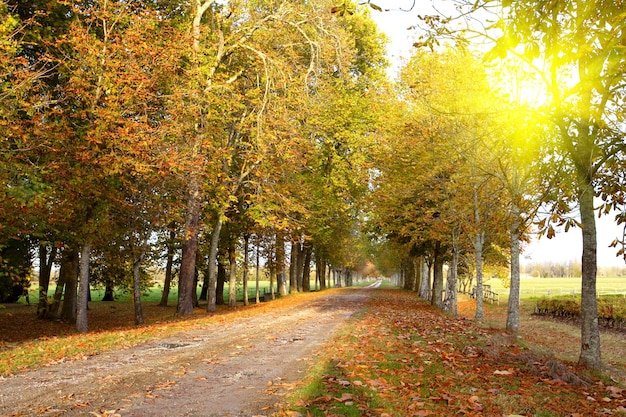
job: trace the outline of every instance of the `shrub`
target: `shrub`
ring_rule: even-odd
[[[581,305],[580,296],[561,296],[549,298],[544,297],[537,300],[535,313],[539,315],[546,315],[558,318],[572,318],[576,319],[580,317]],[[626,298],[613,296],[603,296],[598,299],[598,319],[601,326],[609,328],[622,329],[626,329]]]

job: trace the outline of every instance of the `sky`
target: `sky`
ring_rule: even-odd
[[[383,8],[390,8],[382,13],[372,9],[371,14],[372,18],[378,25],[381,31],[385,33],[389,38],[390,42],[387,46],[388,52],[388,57],[392,64],[392,71],[397,71],[401,64],[410,57],[412,46],[414,39],[419,35],[415,30],[409,29],[418,22],[417,14],[430,14],[433,10],[429,2],[422,0],[415,0],[416,6],[410,11],[401,11],[410,9],[414,0],[373,0],[374,3]]]
[[[533,239],[522,255],[520,262],[523,263],[562,262],[575,261],[580,262],[582,253],[582,236],[581,229],[571,229],[566,233],[562,230],[557,232],[557,235],[553,239],[548,239],[544,236],[539,239]],[[614,220],[614,214],[609,214],[598,218],[596,216],[598,266],[626,266],[626,264],[622,257],[616,257],[618,248],[609,248],[612,241],[616,238],[621,238],[623,231],[623,226],[618,226]]]
[[[389,10],[382,12],[371,10],[371,16],[381,29],[390,39],[388,46],[388,57],[392,63],[391,74],[395,74],[404,61],[408,60],[412,52],[412,44],[419,35],[418,30],[408,29],[419,22],[418,15],[434,14],[433,1],[422,0],[371,0],[374,4]],[[532,263],[580,261],[582,253],[582,235],[580,229],[571,229],[566,233],[562,230],[558,231],[555,237],[551,239],[544,237],[539,239],[533,238],[531,244],[527,246],[520,260],[522,264]],[[623,226],[616,225],[613,213],[597,218],[598,266],[626,266],[623,258],[615,256],[618,249],[608,247],[614,239],[623,236]],[[442,7],[442,1],[437,1],[438,7]],[[401,11],[410,9],[414,3],[415,7],[410,11]]]

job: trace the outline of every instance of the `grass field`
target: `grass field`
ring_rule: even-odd
[[[148,303],[159,303],[161,299],[163,288],[161,284],[157,283],[146,291],[142,297],[142,301]],[[132,294],[130,290],[124,290],[116,289],[115,294],[115,300],[122,302],[132,302]],[[259,283],[259,297],[262,302],[265,293],[270,293],[270,281],[262,279]],[[248,290],[248,299],[252,304],[256,299],[256,282],[250,280]],[[104,295],[104,288],[92,288],[91,293],[92,301],[100,301]],[[168,299],[168,303],[176,303],[178,298],[177,285],[172,285]],[[36,302],[38,295],[38,291],[37,286],[33,284],[29,290],[31,303]],[[243,284],[237,283],[237,299],[239,303],[243,303]],[[229,291],[227,283],[224,289],[224,299],[227,304],[229,297]],[[55,285],[51,283],[48,293],[50,298],[54,296]],[[311,280],[311,290],[320,289],[315,287],[315,281]],[[17,303],[26,304],[26,299],[20,298]],[[201,287],[198,287],[198,296],[200,293]],[[368,281],[363,283],[363,286],[372,281]],[[277,291],[275,282],[275,293]]]
[[[522,278],[520,283],[521,289],[521,298],[525,299],[542,296],[569,294],[580,294],[581,288],[581,277],[576,278]],[[597,277],[597,287],[598,295],[613,294],[622,294],[626,296],[626,278],[622,277]],[[509,290],[504,287],[502,280],[496,278],[485,280],[484,284],[491,286],[491,290],[501,295],[501,300],[507,298]]]

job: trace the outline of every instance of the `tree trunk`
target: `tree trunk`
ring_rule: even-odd
[[[458,277],[459,249],[459,233],[454,230],[452,238],[452,256],[446,288],[446,293],[444,303],[444,310],[450,312],[455,318],[458,314],[458,291],[457,287]]]
[[[217,299],[217,276],[216,272],[217,264],[217,257],[223,220],[222,219],[222,212],[218,211],[216,214],[216,218],[212,234],[210,250],[208,262],[208,288],[207,311],[216,311]],[[220,293],[223,302],[223,288]]]
[[[248,286],[249,264],[249,234],[246,233],[244,236],[244,254],[243,277],[242,275],[243,283],[243,304],[247,306],[249,304],[248,297]]]
[[[342,273],[341,269],[337,268],[333,268],[334,279],[335,287],[339,288],[343,287],[342,277]]]
[[[144,324],[144,320],[141,299],[141,264],[144,258],[146,250],[144,246],[139,255],[134,259],[133,264],[133,293],[134,311],[135,325],[139,326]]]
[[[346,283],[345,281],[346,287],[350,287],[354,285],[353,278],[353,271],[348,268],[346,268],[345,271]]]
[[[225,305],[224,294],[224,288],[226,281],[226,269],[222,263],[223,262],[218,262],[217,266],[217,270],[216,295],[216,305]]]
[[[411,263],[410,258],[406,258],[402,263],[401,276],[402,274],[402,287],[407,290],[410,290],[412,285],[411,278],[412,278],[411,267]]]
[[[203,278],[201,290],[200,295],[198,299],[204,301],[208,300],[208,264],[204,269],[203,274]]]
[[[443,252],[441,246],[441,244],[438,240],[435,244],[434,255],[434,265],[433,284],[431,298],[431,305],[435,306],[440,309],[444,308],[443,307],[442,303],[443,283],[444,279],[443,272]]]
[[[320,276],[319,265],[316,259],[313,260],[316,266],[315,269],[315,274],[314,291],[318,291],[319,289]]]
[[[276,276],[275,272],[275,268],[270,268],[270,274],[269,272],[270,280],[270,289],[269,287],[271,298],[272,300],[276,298],[275,289],[275,280]]]
[[[512,333],[517,334],[519,330],[520,314],[520,265],[519,261],[520,251],[520,235],[519,228],[520,224],[519,217],[520,215],[517,207],[512,207],[511,214],[513,220],[509,228],[510,244],[510,272],[511,278],[507,312],[506,329]]]
[[[256,304],[260,304],[260,238],[258,234],[257,235],[256,260],[255,271],[255,282],[256,286],[255,291],[256,301],[255,299]]]
[[[412,275],[411,280],[412,284],[411,287],[411,291],[416,292],[419,287],[420,279],[420,275],[421,271],[420,271],[418,259],[416,257],[412,256],[410,260],[411,262],[411,269]]]
[[[229,266],[229,307],[234,307],[237,305],[236,292],[237,264],[236,266],[236,251],[234,239],[230,246],[228,250]]]
[[[63,260],[61,260],[61,266],[57,283],[53,297],[52,303],[49,308],[47,313],[46,318],[51,319],[60,317],[59,309],[61,301],[65,287],[66,281],[63,271]]]
[[[327,288],[331,288],[333,283],[332,282],[332,265],[328,265],[328,263],[326,268],[327,270],[327,275],[325,279],[327,279],[327,283],[326,286]]]
[[[39,244],[39,258],[40,262],[39,279],[39,298],[37,310],[37,317],[42,318],[47,317],[48,313],[48,297],[47,297],[51,275],[52,267],[53,266],[57,251],[57,247],[53,245],[50,247],[50,251],[48,253],[48,246],[44,244]]]
[[[79,252],[73,248],[68,250],[67,254],[63,254],[68,256],[63,258],[66,260],[61,264],[66,266],[65,271],[63,267],[61,269],[62,278],[65,283],[65,289],[63,297],[63,303],[60,318],[63,320],[75,323],[77,316],[77,297],[79,266]]]
[[[303,248],[304,249],[303,258],[302,288],[303,292],[311,292],[310,281],[310,269],[312,254],[313,247],[311,241],[305,240]]]
[[[172,229],[170,231],[169,241],[167,243],[167,258],[164,283],[162,296],[159,305],[165,307],[168,305],[168,300],[170,291],[171,283],[173,276],[173,262],[175,250],[174,245],[174,240],[176,236],[172,225]]]
[[[483,249],[485,237],[484,231],[476,234],[475,237],[474,247],[475,251],[476,275],[476,305],[475,320],[481,323],[484,319],[484,303],[483,280],[483,265],[482,267]]]
[[[109,283],[108,283],[106,284],[105,285],[105,291],[104,295],[102,299],[103,302],[107,302],[114,301],[114,290],[113,286]]]
[[[298,293],[297,274],[297,268],[298,256],[300,248],[300,244],[295,239],[292,240],[291,249],[290,259],[289,274],[290,287],[289,289],[290,293]]]
[[[423,255],[420,259],[420,263],[422,271],[422,278],[420,282],[419,293],[420,298],[425,300],[429,299],[429,295],[430,281],[430,268]]]
[[[90,242],[86,242],[83,246],[81,252],[79,266],[79,281],[80,285],[79,290],[77,307],[76,326],[77,331],[80,333],[88,332],[88,323],[87,312],[90,288],[89,290],[89,271],[91,251],[91,246]]]
[[[280,296],[286,296],[289,292],[287,284],[285,269],[285,241],[283,232],[276,232],[275,252],[276,256],[275,268],[276,280],[278,287],[278,292]]]
[[[197,290],[199,279],[198,271],[196,267],[196,270],[194,274],[193,287],[191,294],[192,294],[192,300],[194,308],[199,306],[199,301],[198,297]]]
[[[597,274],[597,246],[596,227],[593,203],[594,191],[591,183],[587,181],[579,187],[578,196],[580,207],[583,246],[582,261],[581,320],[581,351],[579,359],[579,364],[595,369],[600,369],[602,364],[601,359],[600,337],[598,324],[596,278]]]
[[[325,290],[326,288],[326,263],[324,259],[318,256],[316,256],[317,260],[316,265],[316,273],[318,273],[319,277],[320,291]]]
[[[296,270],[295,274],[296,276],[297,292],[303,292],[303,277],[304,263],[305,255],[303,245],[299,238],[297,245],[298,251],[297,250],[296,266]]]
[[[200,219],[201,205],[198,188],[192,184],[188,202],[187,213],[184,230],[184,239],[182,247],[181,263],[178,287],[178,301],[176,315],[189,315],[193,313],[194,307],[194,301],[192,292],[195,290],[194,283],[196,260],[198,245],[199,219]]]

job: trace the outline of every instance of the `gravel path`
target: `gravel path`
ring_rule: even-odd
[[[156,416],[254,416],[269,415],[284,394],[294,387],[315,360],[316,353],[323,345],[350,316],[361,309],[371,293],[369,288],[328,293],[298,305],[274,310],[271,316],[260,315],[207,326],[199,330],[184,332],[169,338],[151,342],[135,347],[62,363],[0,380],[0,416],[119,416],[123,417]]]

